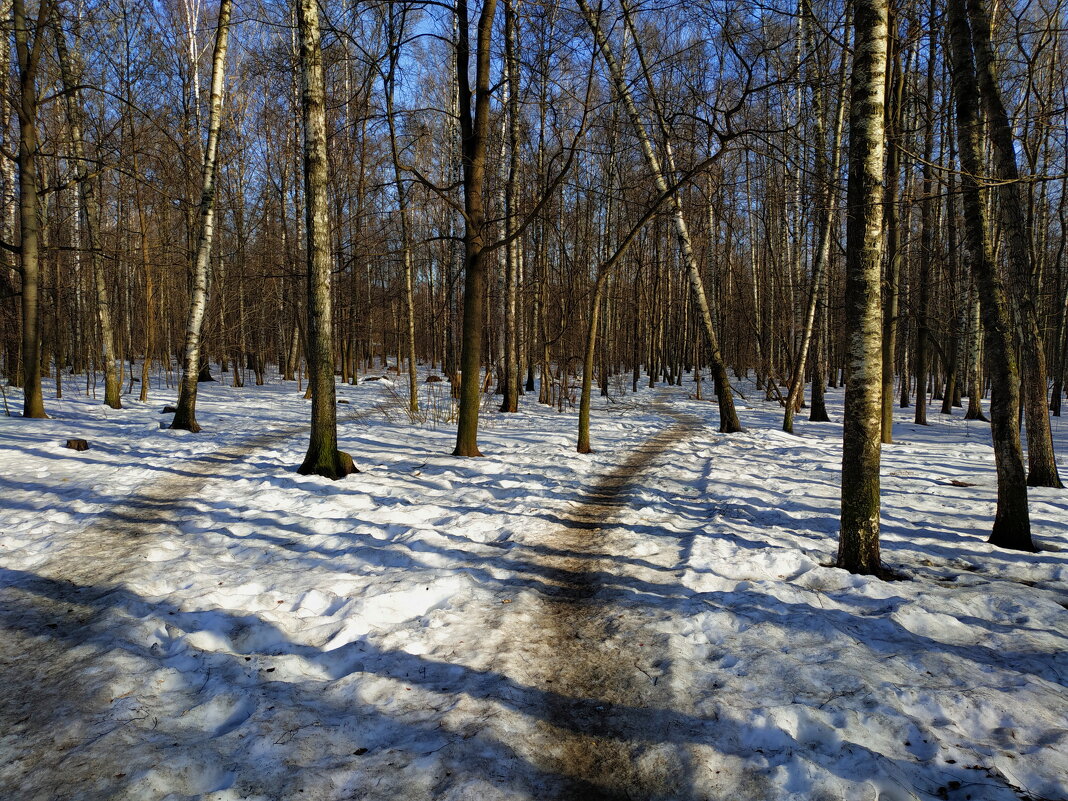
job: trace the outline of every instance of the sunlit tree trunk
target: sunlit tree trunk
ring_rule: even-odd
[[[714,377],[720,413],[720,431],[726,433],[741,431],[742,427],[734,405],[731,385],[720,349],[697,260],[693,248],[680,197],[675,192],[671,199],[671,209],[679,247],[696,308],[696,313],[705,335],[709,359],[709,367]],[[659,194],[669,190],[663,167],[634,100],[630,85],[613,53],[609,42],[587,0],[578,0],[581,11],[594,36],[616,91],[628,114],[635,136],[640,143],[645,160]],[[667,168],[669,174],[674,175],[675,167],[669,140],[665,137]],[[647,69],[643,69],[647,85],[652,91],[653,85]],[[657,114],[659,124],[662,129],[665,123],[661,115]]]
[[[307,307],[307,349],[312,406],[309,445],[305,458],[298,470],[300,474],[315,474],[336,480],[356,471],[351,457],[337,448],[336,397],[332,327],[331,242],[329,211],[325,85],[317,0],[299,0],[298,13],[302,91],[306,249],[308,298]]]
[[[486,283],[484,190],[490,114],[490,75],[491,39],[497,0],[485,0],[477,25],[475,84],[473,93],[470,84],[470,38],[467,0],[457,0],[456,8],[459,30],[456,50],[465,215],[464,247],[464,287],[460,393],[457,439],[454,455],[468,457],[482,456],[477,444],[478,417],[481,398],[482,345]]]
[[[508,241],[505,252],[504,319],[504,367],[503,396],[500,412],[518,412],[518,399],[520,387],[517,305],[520,243],[517,233],[517,207],[519,199],[520,120],[519,115],[519,73],[517,13],[520,0],[506,0],[504,5],[505,19],[505,62],[508,85],[507,109],[508,123],[507,134],[508,172],[505,184],[505,231]]]
[[[28,18],[23,0],[14,0],[12,6],[18,72],[17,77],[18,92],[15,105],[19,127],[17,162],[19,194],[20,245],[22,289],[21,301],[22,315],[22,350],[24,399],[23,416],[29,418],[46,418],[41,383],[41,345],[42,329],[40,317],[39,294],[41,246],[41,221],[39,205],[39,163],[37,75],[45,39],[44,27],[51,14],[52,3],[48,0],[41,0],[36,20],[33,24]]]
[[[854,57],[852,71],[849,134],[849,175],[847,195],[846,285],[845,290],[846,379],[842,468],[841,527],[837,565],[854,573],[877,574],[880,570],[880,454],[882,375],[880,280],[882,248],[886,69],[887,57],[887,0],[857,0],[854,6]]]
[[[813,137],[815,141],[815,179],[820,202],[816,251],[813,263],[810,291],[799,349],[796,357],[784,413],[783,430],[793,434],[793,419],[802,395],[810,345],[813,339],[821,295],[825,291],[827,267],[830,259],[831,228],[834,218],[837,180],[840,164],[843,104],[840,95],[831,150],[831,164],[828,170],[823,112],[823,76],[818,75],[815,65],[809,63],[807,80],[812,96],[811,115],[813,122]],[[814,61],[817,54],[812,39],[813,18],[811,4],[808,0],[802,0],[801,7],[807,58]],[[822,385],[819,389],[819,402],[815,398],[817,390],[813,381],[813,404],[823,404]],[[826,417],[825,405],[821,416]]]
[[[218,142],[222,116],[226,56],[228,41],[232,0],[221,0],[212,66],[207,144],[203,152],[201,190],[197,224],[197,243],[192,267],[193,285],[185,339],[183,371],[178,404],[171,428],[197,432],[201,430],[195,415],[195,409],[201,358],[201,333],[207,306],[208,276],[212,246],[214,239]]]
[[[389,34],[389,45],[388,68],[383,80],[389,136],[400,224],[405,293],[405,327],[408,368],[409,398],[408,408],[413,420],[419,411],[415,331],[415,305],[411,225],[407,191],[401,176],[400,157],[397,138],[395,109],[396,79],[401,43],[406,27],[406,10],[404,6],[395,7],[391,4],[387,7]]]

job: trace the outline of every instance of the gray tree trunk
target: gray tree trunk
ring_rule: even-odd
[[[481,391],[482,344],[486,283],[484,191],[490,114],[491,39],[497,0],[484,0],[477,26],[475,87],[473,92],[469,80],[470,38],[467,0],[457,0],[458,39],[456,51],[465,215],[464,248],[464,288],[461,360],[460,396],[456,447],[455,456],[477,457],[482,455],[476,442]]]
[[[32,35],[23,0],[13,0],[14,36],[18,70],[18,92],[15,105],[19,126],[17,161],[19,196],[20,245],[22,288],[21,300],[22,318],[22,350],[24,395],[23,416],[29,418],[46,418],[41,383],[41,344],[42,332],[39,303],[40,261],[42,246],[37,155],[39,150],[37,123],[38,101],[36,79],[45,40],[44,27],[51,14],[52,3],[46,0],[40,3]]]
[[[741,431],[742,427],[735,409],[730,381],[720,350],[701,276],[679,195],[675,192],[670,199],[678,243],[700,324],[705,335],[709,359],[709,367],[714,377],[720,414],[720,431],[726,433]],[[609,72],[613,84],[629,116],[634,133],[640,144],[649,170],[652,174],[659,194],[669,191],[668,181],[632,94],[629,83],[613,53],[609,42],[587,0],[577,0],[583,15],[592,32]],[[674,159],[669,138],[665,136],[665,157],[667,169],[671,175],[675,174]],[[656,113],[657,121],[661,129],[667,132],[662,114]],[[654,87],[647,69],[643,69],[650,92]]]
[[[81,70],[77,68],[67,47],[66,38],[58,19],[54,16],[53,25],[62,82],[65,90],[65,110],[71,137],[71,145],[78,191],[79,215],[80,224],[84,228],[89,252],[95,291],[96,309],[101,332],[102,359],[105,372],[105,404],[116,409],[121,408],[119,373],[119,360],[117,355],[98,227],[99,207],[95,191],[95,185],[84,150],[83,101],[79,86],[81,82]]]

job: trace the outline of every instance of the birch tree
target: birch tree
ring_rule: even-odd
[[[17,69],[17,91],[15,109],[18,119],[17,171],[19,192],[20,254],[22,329],[21,345],[24,395],[23,416],[29,418],[46,418],[41,383],[41,327],[39,299],[42,239],[39,199],[39,146],[37,78],[44,50],[46,24],[51,17],[53,3],[49,0],[40,1],[35,21],[28,17],[24,0],[13,0],[12,6]]]
[[[452,455],[470,457],[482,456],[477,444],[478,417],[481,397],[482,341],[487,269],[485,248],[486,242],[485,184],[490,115],[490,99],[491,39],[497,0],[484,0],[477,24],[475,63],[475,82],[473,90],[470,81],[470,24],[467,0],[455,0],[458,31],[456,50],[458,101],[460,121],[464,212],[464,287],[461,360],[460,397],[456,446]]]
[[[880,473],[882,372],[880,280],[882,250],[886,67],[887,63],[887,0],[856,0],[854,7],[854,59],[852,67],[848,159],[846,274],[845,298],[846,374],[841,492],[841,525],[837,565],[853,573],[876,574],[880,573]]]
[[[197,221],[197,242],[192,265],[193,286],[185,338],[183,369],[178,405],[170,428],[199,432],[201,428],[196,420],[195,411],[201,355],[202,331],[207,304],[209,272],[215,225],[218,140],[222,118],[226,60],[232,0],[220,0],[218,22],[212,64],[207,140],[202,159],[201,190]]]
[[[734,405],[731,385],[720,349],[704,287],[681,201],[677,192],[670,192],[671,211],[678,243],[701,327],[705,337],[710,369],[714,377],[720,414],[720,432],[727,433],[741,431],[742,427]],[[634,100],[630,85],[595,14],[587,0],[578,0],[580,9],[594,37],[614,87],[627,112],[635,136],[640,143],[647,167],[652,176],[659,195],[669,193],[667,174],[674,175],[676,171],[671,143],[662,114],[654,110],[655,120],[664,135],[665,145],[665,166],[657,155],[641,114]],[[655,95],[647,68],[643,67],[644,77],[651,93]],[[625,18],[630,17],[624,5]]]
[[[1010,287],[1015,300],[1021,327],[1020,347],[1023,375],[1022,394],[1028,446],[1028,485],[1062,488],[1055,460],[1047,402],[1047,367],[1036,305],[1038,286],[1028,241],[1028,225],[1011,124],[1001,94],[991,40],[989,15],[985,0],[967,0],[967,9],[978,89],[986,119],[989,138],[992,144],[997,184],[998,203],[1010,270]]]

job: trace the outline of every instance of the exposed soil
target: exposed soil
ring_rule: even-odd
[[[662,403],[657,408],[674,423],[651,439],[591,488],[565,524],[553,531],[546,543],[548,554],[537,561],[557,590],[543,593],[540,623],[533,628],[534,648],[544,654],[539,687],[550,700],[538,758],[543,768],[565,778],[564,800],[677,798],[677,784],[685,774],[677,749],[670,747],[671,690],[664,678],[664,662],[657,633],[646,629],[640,614],[620,604],[611,583],[620,565],[612,558],[619,553],[613,539],[613,525],[624,523],[634,514],[628,494],[657,459],[694,434],[703,424],[700,418],[674,412]]]

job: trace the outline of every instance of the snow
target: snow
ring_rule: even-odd
[[[899,410],[894,444],[883,448],[883,558],[907,580],[886,582],[829,568],[836,551],[841,426],[798,418],[795,437],[780,432],[781,411],[749,388],[740,409],[747,433],[718,435],[716,406],[672,387],[594,402],[592,455],[573,452],[577,415],[539,406],[527,395],[517,416],[486,412],[479,441],[485,460],[451,458],[454,431],[447,422],[408,425],[391,381],[339,387],[339,440],[362,471],[338,483],[294,473],[304,452],[309,405],[292,383],[240,388],[202,383],[197,404],[201,435],[160,429],[160,409],[174,394],[152,387],[153,402],[115,411],[82,396],[45,400],[52,420],[0,419],[0,723],[0,797],[16,799],[482,799],[629,798],[853,800],[1068,798],[1068,491],[1029,490],[1038,555],[997,550],[985,542],[993,516],[995,480],[987,426],[933,413],[928,428],[911,425],[911,410]],[[1053,418],[1062,475],[1068,476],[1068,423]],[[829,392],[831,417],[840,420],[841,391]],[[62,447],[71,436],[89,440],[85,453]]]

